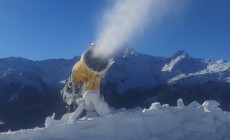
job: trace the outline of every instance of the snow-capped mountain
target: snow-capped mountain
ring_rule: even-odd
[[[101,83],[101,92],[110,106],[117,108],[122,107],[131,108],[135,106],[149,107],[152,102],[157,101],[163,103],[167,103],[171,105],[175,105],[178,98],[183,98],[186,105],[195,100],[201,103],[208,99],[218,100],[224,110],[230,110],[230,63],[222,60],[217,61],[192,58],[190,55],[181,50],[171,57],[157,57],[139,53],[132,49],[126,49],[118,54],[113,59],[113,64],[107,72]],[[67,79],[71,72],[72,66],[81,57],[76,57],[69,60],[61,59],[57,59],[38,61],[33,61],[21,58],[12,57],[0,59],[0,118],[4,123],[5,128],[0,131],[5,131],[9,129],[30,128],[34,126],[40,126],[43,124],[45,117],[55,112],[65,113],[65,107],[58,93],[63,86],[63,81]],[[14,125],[16,120],[19,127],[15,128]],[[40,115],[34,116],[35,112]],[[35,122],[37,124],[30,124]]]
[[[164,84],[200,84],[208,81],[223,82],[229,82],[230,76],[230,63],[222,60],[216,61],[210,60],[206,60],[193,58],[184,51],[179,51],[173,56],[169,58],[160,57],[156,57],[138,53],[131,49],[126,49],[123,54],[115,58],[115,62],[110,69],[105,79],[106,80],[105,85],[107,81],[108,82],[113,83],[116,89],[120,92],[134,88],[147,88],[151,87],[155,85]]]
[[[156,57],[138,53],[132,49],[125,49],[124,52],[116,56],[113,63],[102,82],[102,87],[106,87],[108,83],[112,84],[115,89],[120,93],[125,93],[125,91],[132,89],[147,89],[160,84],[201,84],[208,81],[221,82],[225,82],[230,83],[230,63],[222,60],[217,61],[198,59],[193,58],[185,52],[181,51],[178,52],[173,56],[169,58],[160,57]],[[44,92],[46,88],[51,88],[55,90],[60,90],[63,86],[62,82],[67,79],[71,72],[72,67],[79,57],[70,60],[60,59],[37,61],[33,61],[21,58],[11,58],[0,59],[0,77],[1,87],[0,96],[6,94],[12,97],[8,99],[15,99],[22,89],[27,86],[33,87],[40,93]],[[15,90],[7,91],[7,86],[13,87],[12,86],[17,88]]]
[[[230,63],[222,60],[217,61],[192,58],[190,55],[183,51],[179,51],[173,56],[168,58],[164,57],[158,57],[142,54],[139,53],[132,49],[125,49],[124,53],[117,55],[114,59],[114,63],[109,70],[102,83],[102,92],[110,104],[111,105],[117,107],[126,107],[139,106],[140,102],[149,104],[147,102],[158,101],[164,103],[170,103],[171,105],[175,105],[177,98],[183,97],[186,104],[188,104],[195,100],[199,101],[200,103],[208,99],[218,100],[223,105],[224,109],[230,109],[230,89],[229,79],[230,75]]]
[[[50,90],[51,89],[56,90],[60,90],[61,86],[62,86],[61,81],[66,79],[69,75],[71,71],[70,71],[72,66],[78,58],[75,58],[71,60],[69,60],[59,59],[55,60],[33,61],[22,58],[18,58],[12,57],[10,58],[0,59],[0,86],[1,86],[0,90],[0,94],[1,98],[5,98],[7,100],[12,101],[16,100],[19,95],[22,94],[24,89],[29,87],[34,89],[36,92],[40,93],[44,93]]]
[[[61,99],[58,94],[63,85],[59,81],[65,80],[69,75],[72,66],[79,57],[69,60],[59,59],[55,60],[33,61],[21,58],[10,57],[10,58],[0,59],[0,117],[5,123],[0,127],[0,131],[5,131],[11,129],[27,128],[33,126],[37,125],[38,126],[42,124],[44,120],[44,118],[52,112],[62,112],[65,108],[62,104]]]

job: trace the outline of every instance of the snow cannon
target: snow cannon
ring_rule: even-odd
[[[95,56],[94,50],[95,52],[95,49],[91,47],[92,48],[87,49],[82,55],[83,64],[85,65],[87,69],[91,71],[95,74],[101,75],[105,73],[109,67],[109,58],[96,55]]]

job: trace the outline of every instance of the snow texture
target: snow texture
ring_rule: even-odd
[[[33,140],[50,139],[48,140],[61,139],[70,140],[74,139],[101,140],[118,140],[122,139],[131,140],[138,140],[142,139],[147,140],[195,140],[227,140],[230,136],[230,112],[224,112],[218,107],[219,103],[215,101],[206,101],[201,105],[195,101],[188,106],[184,106],[183,102],[180,98],[178,101],[178,106],[173,107],[166,105],[160,105],[160,103],[153,103],[150,109],[143,109],[138,108],[130,110],[120,109],[122,110],[114,110],[111,115],[104,117],[84,118],[74,123],[66,123],[44,128],[36,128],[28,130],[22,130],[14,132],[6,132],[0,134],[0,140],[15,140],[13,139],[22,140],[29,139]],[[68,115],[66,115],[67,119]]]

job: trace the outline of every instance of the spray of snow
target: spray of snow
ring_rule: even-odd
[[[101,23],[100,21],[101,27],[97,37],[96,44],[97,46],[96,53],[103,56],[107,56],[111,55],[117,51],[125,46],[125,44],[138,34],[141,33],[146,26],[151,20],[151,27],[154,27],[164,17],[169,13],[174,13],[178,11],[182,6],[184,2],[180,0],[116,0],[113,6],[108,9],[110,10],[105,11]]]

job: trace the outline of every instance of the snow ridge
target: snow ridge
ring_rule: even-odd
[[[226,77],[230,75],[229,71],[230,69],[230,63],[228,62],[224,62],[223,60],[213,61],[206,61],[208,60],[204,61],[204,64],[206,64],[206,68],[199,71],[195,71],[190,73],[185,73],[177,75],[168,80],[169,81],[166,83],[170,84],[175,83],[180,80],[186,79],[188,83],[195,84],[197,82],[203,83],[202,82],[210,80],[217,81],[222,81],[230,83],[229,77]],[[196,82],[195,81],[193,80],[196,80]]]
[[[187,53],[182,51],[178,51],[180,52],[177,52],[175,56],[177,57],[175,58],[173,57],[170,62],[171,63],[165,64],[165,65],[162,69],[163,72],[167,72],[165,71],[171,72],[173,68],[174,68],[176,64],[183,60],[184,58],[188,57]]]
[[[230,67],[230,63],[225,62],[222,60],[218,60],[220,61],[214,61],[208,64],[207,69],[208,71],[212,73],[216,73],[228,70]]]
[[[180,51],[171,57],[167,58],[150,56],[145,54],[141,54],[130,48],[126,48],[115,56],[113,65],[110,68],[102,82],[102,87],[108,86],[106,84],[110,83],[110,87],[113,87],[118,92],[122,94],[131,89],[147,89],[159,84],[199,84],[207,81],[224,82],[230,83],[230,63],[222,60],[217,61],[197,59],[193,58],[184,51]],[[9,85],[22,85],[9,95],[17,97],[17,93],[22,89],[27,86],[33,87],[38,89],[38,91],[43,91],[48,87],[59,91],[63,86],[63,82],[67,79],[70,74],[72,67],[79,57],[68,60],[62,59],[55,59],[40,61],[33,61],[21,58],[13,58],[0,59],[0,77],[1,89],[5,89]],[[0,91],[0,95],[7,93],[3,90]]]
[[[113,111],[112,115],[105,117],[85,118],[74,123],[64,124],[43,128],[36,128],[28,130],[22,130],[14,132],[10,132],[0,133],[0,140],[15,139],[19,140],[30,139],[63,139],[70,140],[74,139],[103,140],[112,139],[110,140],[124,139],[131,140],[135,139],[156,140],[176,140],[180,139],[193,140],[227,140],[230,136],[230,112],[224,112],[218,107],[219,103],[215,101],[206,101],[201,105],[195,101],[185,107],[182,99],[178,99],[178,106],[173,107],[166,104],[162,105],[159,103],[153,103],[151,107],[143,110],[139,108],[128,110],[124,109]]]

